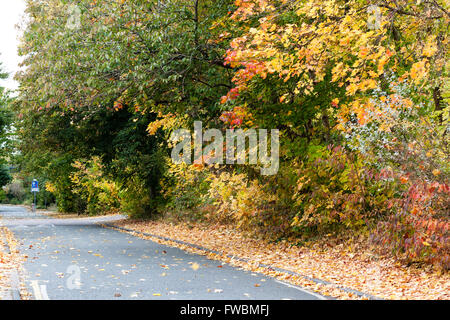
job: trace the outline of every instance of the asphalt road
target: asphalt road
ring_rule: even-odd
[[[67,300],[156,299],[209,300],[279,300],[283,299],[300,300],[311,300],[322,299],[319,295],[308,292],[300,288],[280,282],[275,279],[233,267],[173,248],[110,229],[103,228],[98,223],[111,218],[52,219],[46,216],[35,214],[22,207],[0,205],[0,224],[11,230],[20,244],[20,252],[28,256],[24,264],[26,284],[34,299]]]

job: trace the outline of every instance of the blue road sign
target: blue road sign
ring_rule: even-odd
[[[31,191],[32,192],[39,192],[39,188],[38,181],[34,179],[32,182]]]

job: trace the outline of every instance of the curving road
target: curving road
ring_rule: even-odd
[[[34,299],[67,300],[153,299],[212,300],[278,300],[282,299],[303,300],[316,300],[322,297],[294,286],[283,283],[266,276],[245,271],[207,259],[202,256],[188,253],[176,248],[169,247],[113,230],[101,227],[98,223],[123,217],[111,217],[68,219],[55,219],[33,213],[23,207],[0,205],[0,224],[11,230],[20,244],[20,252],[28,257],[24,264],[25,274],[25,282]]]

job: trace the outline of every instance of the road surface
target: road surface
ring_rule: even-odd
[[[189,253],[111,229],[104,228],[98,224],[115,218],[109,217],[70,219],[56,219],[31,212],[24,207],[0,205],[0,224],[11,230],[20,244],[20,252],[28,257],[24,265],[26,285],[33,299],[66,300],[159,299],[206,300],[279,300],[283,299],[300,300],[313,300],[322,299],[319,295],[306,291],[301,288],[286,284],[269,277],[221,264],[221,262],[209,260],[202,256]]]

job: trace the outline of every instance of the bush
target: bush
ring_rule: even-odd
[[[7,200],[6,192],[2,189],[0,189],[0,203],[8,203],[8,198]]]
[[[449,241],[450,195],[450,153],[448,141],[449,117],[440,112],[434,116],[432,108],[425,104],[415,105],[408,99],[402,97],[410,95],[405,84],[397,84],[395,90],[396,94],[388,95],[379,91],[373,101],[378,110],[366,125],[348,125],[348,138],[354,150],[362,153],[375,164],[384,183],[395,183],[395,193],[390,196],[387,203],[391,214],[382,219],[372,233],[372,240],[380,252],[388,253],[409,263],[422,262],[429,263],[444,269],[449,269],[449,258],[450,246]]]
[[[120,189],[119,198],[120,196],[120,207],[123,211],[129,215],[134,218],[148,218],[152,216],[152,215],[148,213],[152,213],[156,211],[156,202],[152,198],[151,194],[146,186],[145,182],[138,177],[132,176],[129,180],[127,184]]]
[[[5,186],[3,189],[9,202],[12,204],[17,204],[22,203],[25,199],[27,193],[24,187],[23,186],[23,182],[20,180],[14,180],[13,182]]]
[[[373,239],[382,252],[388,252],[410,263],[415,262],[426,262],[447,270],[450,268],[449,254],[450,250],[449,238],[450,220],[450,168],[448,156],[449,152],[445,137],[440,138],[436,125],[423,117],[418,117],[412,120],[400,122],[389,139],[384,150],[385,158],[378,163],[390,166],[383,171],[387,179],[399,181],[401,193],[396,199],[392,199],[391,204],[395,209],[395,213],[386,220],[379,223],[378,227],[373,235]]]
[[[286,201],[286,196],[290,189],[286,187],[290,185],[289,183],[285,184],[286,180],[286,174],[282,171],[279,178],[271,178],[277,180],[279,184],[270,184],[256,179],[250,180],[246,174],[229,173],[225,172],[211,177],[211,183],[206,197],[212,204],[207,217],[211,220],[219,221],[223,223],[233,223],[237,227],[251,235],[270,240],[276,240],[281,237],[285,237],[291,234],[290,220],[292,217],[293,208]]]
[[[167,208],[177,213],[181,213],[187,210],[198,209],[206,202],[204,196],[208,193],[210,181],[210,172],[194,165],[183,164],[175,164],[171,163],[166,174],[166,178],[164,182],[164,189],[163,194],[167,201]]]
[[[342,146],[317,148],[310,161],[302,163],[298,172],[298,179],[296,191],[293,197],[299,209],[298,213],[292,221],[292,225],[298,234],[311,233],[326,233],[349,228],[356,229],[363,227],[370,227],[375,218],[385,215],[388,211],[386,204],[389,198],[393,196],[393,186],[389,185],[378,179],[377,171],[364,162],[363,157],[348,153]]]
[[[91,160],[85,161],[75,161],[73,166],[76,170],[70,177],[73,184],[73,190],[74,194],[79,195],[80,199],[86,203],[86,213],[91,215],[102,214],[115,211],[120,207],[119,190],[115,183],[105,177],[102,171],[103,167],[99,158],[94,156]]]
[[[81,199],[80,195],[73,193],[73,183],[70,176],[77,170],[73,166],[74,161],[72,156],[68,154],[65,155],[60,157],[53,157],[51,161],[49,161],[48,168],[45,173],[48,178],[45,186],[46,190],[54,195],[56,204],[59,212],[72,213],[81,213],[86,211],[86,203]]]

